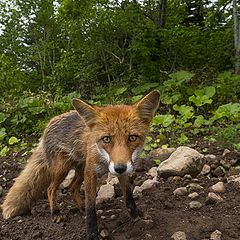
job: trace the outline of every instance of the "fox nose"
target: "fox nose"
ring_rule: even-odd
[[[128,167],[124,164],[117,164],[114,166],[114,170],[119,174],[121,174],[125,172],[127,168]]]

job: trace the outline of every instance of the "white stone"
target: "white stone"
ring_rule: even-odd
[[[176,240],[187,240],[186,234],[184,232],[180,231],[176,232],[171,236],[171,239]]]
[[[216,192],[217,193],[221,193],[225,192],[225,187],[223,182],[219,182],[210,187],[210,191]]]
[[[97,195],[96,202],[99,203],[105,200],[107,200],[113,198],[115,194],[114,188],[113,186],[109,184],[104,184],[106,185],[102,185],[99,190]]]
[[[203,206],[202,205],[200,202],[196,201],[192,201],[189,203],[190,209],[199,209]]]
[[[192,192],[194,193],[191,193],[187,196],[192,200],[196,200],[199,196],[200,195],[196,192]]]
[[[147,175],[153,177],[153,178],[157,176],[157,167],[152,167],[147,173]]]
[[[204,164],[203,168],[202,169],[200,174],[203,175],[207,175],[209,172],[210,174],[211,168],[208,164]]]
[[[211,235],[211,238],[209,239],[214,240],[221,240],[222,233],[218,230],[214,231]]]
[[[175,189],[173,193],[175,196],[182,196],[187,195],[188,191],[186,187],[180,187],[176,189]]]
[[[173,152],[169,158],[161,163],[158,168],[158,176],[166,178],[170,176],[184,176],[185,174],[189,174],[192,176],[197,176],[201,171],[203,167],[204,163],[204,156],[197,151],[188,147],[181,147],[177,148],[177,150]]]

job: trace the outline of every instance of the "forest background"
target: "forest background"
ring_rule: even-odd
[[[153,134],[147,140],[145,150],[148,151],[160,145],[164,147],[188,143],[194,137],[217,143],[223,147],[240,150],[240,79],[238,65],[240,66],[239,10],[238,1],[220,0],[213,1],[205,0],[148,0],[136,1],[104,0],[100,1],[90,0],[46,0],[42,1],[26,0],[0,0],[0,147],[0,156],[5,156],[11,152],[24,152],[26,147],[37,142],[47,122],[51,117],[72,109],[71,98],[76,97],[101,105],[115,103],[130,103],[136,101],[152,89],[158,89],[161,93],[161,105],[158,113],[153,120],[151,130]]]

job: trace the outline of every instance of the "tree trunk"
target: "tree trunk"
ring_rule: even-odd
[[[236,74],[240,75],[240,31],[239,16],[237,4],[237,0],[233,0],[233,10],[234,28],[234,38],[235,52],[236,59],[235,66],[235,70]]]

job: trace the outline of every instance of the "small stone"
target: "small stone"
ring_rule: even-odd
[[[199,209],[203,206],[202,205],[200,202],[196,201],[192,201],[189,203],[190,209]]]
[[[135,186],[133,192],[134,195],[140,194],[142,191],[141,187],[139,186]]]
[[[194,193],[191,193],[187,196],[192,200],[196,200],[199,196],[200,195],[196,192],[192,192]]]
[[[98,193],[96,200],[98,204],[99,203],[102,202],[102,201],[110,199],[114,197],[115,195],[114,186],[113,186],[109,184],[104,184],[106,185],[102,185],[99,190]]]
[[[214,231],[211,235],[211,238],[209,239],[214,240],[221,240],[222,233],[218,230]]]
[[[177,181],[175,182],[180,181],[183,179],[179,176],[174,176],[173,179],[173,181]]]
[[[230,168],[228,172],[228,176],[239,175],[240,173],[240,166],[234,166],[230,167]]]
[[[148,233],[144,236],[148,239],[152,239],[152,235]]]
[[[192,178],[193,177],[189,174],[185,174],[187,175],[184,175],[183,180],[191,180]]]
[[[116,219],[116,215],[111,215],[110,218],[111,220],[115,220]]]
[[[216,192],[217,193],[221,193],[225,192],[225,187],[223,182],[219,182],[210,187],[210,191]]]
[[[232,165],[224,160],[221,160],[220,163],[224,168],[225,169],[227,169],[228,170],[231,166]]]
[[[101,214],[99,215],[103,214],[104,211],[102,209],[98,209],[100,210],[97,210],[97,214]]]
[[[205,158],[213,160],[214,159],[216,159],[216,155],[211,154],[207,154],[206,156],[205,154]]]
[[[184,232],[180,231],[176,232],[171,236],[171,239],[176,240],[187,240],[186,234]]]
[[[103,220],[107,219],[106,218],[106,216],[101,216],[100,218]]]
[[[200,174],[203,175],[207,175],[209,172],[210,174],[211,168],[208,164],[204,164],[203,168]]]
[[[189,183],[187,186],[187,187],[191,193],[192,192],[202,190],[203,188],[200,184],[196,183]]]
[[[147,173],[147,175],[153,177],[153,178],[157,176],[158,175],[157,171],[157,167],[152,167]]]
[[[107,238],[109,235],[108,231],[105,229],[104,229],[100,232],[100,236],[103,238]]]
[[[173,193],[175,196],[182,196],[187,195],[188,191],[186,187],[180,187],[176,189],[175,189]]]
[[[219,166],[213,171],[213,175],[216,177],[219,177],[224,176],[225,173],[224,172],[223,168]]]
[[[209,192],[205,202],[206,205],[213,204],[218,204],[222,202],[223,200],[223,198],[217,194],[212,192]]]
[[[231,152],[229,149],[225,149],[222,155],[224,157]]]

